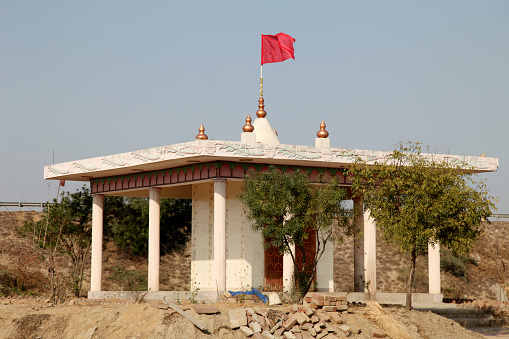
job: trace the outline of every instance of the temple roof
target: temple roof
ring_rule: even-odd
[[[136,172],[154,171],[200,163],[205,163],[213,161],[248,162],[263,164],[328,168],[347,168],[358,157],[370,163],[382,159],[391,152],[325,147],[318,147],[281,144],[275,134],[260,134],[261,141],[271,140],[275,143],[268,142],[244,143],[236,141],[206,140],[199,140],[129,152],[55,164],[44,167],[44,179],[80,181],[87,181],[99,178],[132,174]],[[451,163],[459,165],[472,172],[492,172],[498,169],[498,158],[479,156],[441,155],[428,155],[437,160],[446,160]],[[264,128],[268,129],[271,125],[266,123]]]

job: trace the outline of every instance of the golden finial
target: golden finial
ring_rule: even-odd
[[[484,153],[479,156],[483,157],[486,157],[486,153]]]
[[[330,135],[329,134],[325,129],[326,125],[322,119],[320,126],[320,130],[317,133],[318,138],[326,138]]]
[[[204,133],[205,129],[203,125],[204,124],[201,124],[199,129],[199,133],[196,137],[196,140],[207,140],[208,138],[208,136]]]
[[[254,127],[251,123],[252,120],[249,114],[248,116],[247,114],[246,123],[243,127],[243,131],[246,132],[253,132],[254,128]]]
[[[275,133],[277,137],[278,135],[278,134],[275,128],[274,130],[274,134]]]
[[[264,101],[263,97],[259,97],[261,98],[257,101],[259,101],[259,106],[258,104],[259,109],[256,113],[257,117],[260,118],[264,118],[267,114],[265,110],[264,109]]]

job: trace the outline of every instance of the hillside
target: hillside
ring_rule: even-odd
[[[499,221],[485,226],[485,234],[475,246],[469,257],[459,261],[446,252],[442,251],[442,261],[449,263],[449,271],[442,270],[442,290],[445,297],[496,300],[499,293],[496,284],[505,287],[509,279],[509,222]],[[11,239],[20,239],[15,229],[28,219],[41,217],[39,212],[0,212],[0,276],[4,278],[0,283],[4,293],[8,292],[6,274],[15,275],[20,284],[25,284],[26,294],[45,295],[47,268],[29,249],[17,245],[14,252]],[[107,242],[103,253],[104,267],[103,289],[108,290],[124,290],[126,280],[142,282],[146,279],[147,262],[145,258],[134,257],[126,251],[119,249],[113,242]],[[381,239],[377,241],[377,280],[379,292],[404,292],[407,257]],[[182,253],[166,255],[161,258],[161,290],[188,290],[190,285],[190,261],[189,250]],[[346,238],[343,243],[335,243],[335,291],[353,291],[353,243],[351,238]],[[420,257],[418,264],[418,270],[416,276],[416,292],[427,292],[427,257]],[[57,267],[64,272],[69,269],[69,262],[65,256],[57,256]],[[89,289],[89,260],[85,275],[84,291]]]

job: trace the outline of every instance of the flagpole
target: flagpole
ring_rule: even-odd
[[[260,84],[260,97],[263,97],[263,63],[261,66]]]

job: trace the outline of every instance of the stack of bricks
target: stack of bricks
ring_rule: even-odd
[[[308,293],[304,299],[304,304],[316,310],[320,309],[326,312],[344,311],[348,311],[347,299],[346,295],[342,296],[337,296],[325,294],[317,293]]]
[[[335,311],[326,311],[323,309],[314,309],[305,305],[293,305],[288,307],[283,311],[268,309],[251,308],[231,310],[230,313],[231,329],[237,328],[248,337],[262,339],[262,338],[273,339],[277,338],[294,339],[332,339],[337,338],[336,334],[340,332],[342,336],[361,332],[343,324],[343,319],[341,314]]]

